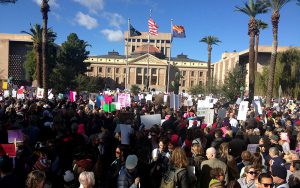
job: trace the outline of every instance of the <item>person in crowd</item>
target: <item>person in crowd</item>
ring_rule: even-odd
[[[95,180],[94,173],[92,172],[82,171],[84,172],[81,172],[78,179],[80,184],[80,188],[92,188],[95,184]]]
[[[289,186],[286,180],[287,176],[287,171],[284,166],[280,166],[276,164],[273,164],[271,167],[271,169],[273,180],[275,184],[276,188],[289,188]]]
[[[255,167],[249,165],[245,167],[243,176],[242,177],[238,179],[238,182],[241,186],[241,188],[255,188],[255,178],[257,174],[258,176],[256,169],[255,171]]]
[[[11,158],[8,157],[10,156],[4,155],[2,156],[0,156],[0,187],[9,188],[9,187],[20,188],[24,187],[21,182],[22,181],[13,171],[13,162]]]
[[[290,187],[291,188],[293,188],[300,187],[300,160],[294,160],[293,162],[292,160],[290,167],[290,172],[293,173],[289,176],[288,177],[288,183]]]
[[[204,156],[204,152],[202,147],[200,139],[194,139],[192,142],[191,153],[192,151],[192,157],[190,158],[189,165],[195,168],[195,169],[196,187],[200,187],[201,181],[201,162],[205,160]]]
[[[211,179],[209,185],[209,187],[213,187],[213,185],[216,186],[213,184],[217,182],[218,183],[223,187],[225,186],[225,176],[224,171],[220,168],[213,168],[212,170],[211,168],[210,175]]]
[[[216,129],[215,132],[214,137],[215,135],[215,139],[212,141],[211,146],[212,147],[213,147],[218,151],[220,146],[224,141],[222,136],[223,134],[222,130],[220,129]]]
[[[286,132],[281,132],[280,135],[280,145],[282,146],[283,152],[284,153],[288,153],[290,150],[290,140],[288,136],[288,133]]]
[[[270,158],[269,165],[271,168],[273,165],[280,166],[284,166],[285,162],[281,156],[279,156],[279,152],[278,148],[274,147],[271,147],[269,150],[269,154]]]
[[[275,147],[281,152],[283,152],[283,148],[282,147],[279,143],[279,137],[277,135],[274,135],[270,136],[270,139],[271,147]]]
[[[222,161],[216,158],[216,149],[212,147],[206,150],[206,156],[208,160],[203,161],[201,164],[202,177],[201,180],[204,187],[208,187],[211,179],[209,175],[210,174],[210,170],[214,168],[221,168],[223,171],[225,175],[225,182],[228,183],[228,174],[227,165]]]
[[[245,140],[244,139],[244,135],[242,131],[240,129],[239,132],[238,130],[234,139],[233,139],[229,142],[229,146],[230,154],[233,155],[237,162],[237,163],[241,162],[241,159],[240,159],[242,152],[246,150],[247,149],[247,145]]]
[[[239,174],[236,162],[233,156],[229,154],[229,144],[225,142],[220,145],[220,155],[219,159],[225,163],[228,167],[228,175],[229,180],[233,180],[239,178]]]
[[[258,187],[256,188],[273,188],[274,185],[272,175],[269,173],[261,173],[258,177]]]
[[[138,163],[138,159],[136,155],[128,155],[126,159],[125,166],[122,167],[119,173],[118,180],[118,188],[135,188],[140,187],[140,178],[138,175],[137,167]]]
[[[236,133],[238,129],[238,124],[239,126],[237,119],[236,121],[235,115],[232,111],[229,115],[229,122],[234,133]]]
[[[35,171],[30,172],[27,177],[26,182],[26,187],[29,188],[42,188],[44,187],[45,179],[46,181],[46,176],[45,172],[38,170],[33,170]]]
[[[178,188],[186,188],[190,187],[188,177],[187,167],[188,165],[188,160],[184,150],[182,148],[178,147],[176,147],[173,152],[170,159],[170,168],[174,168],[176,172],[177,171],[180,169],[184,169],[180,171],[179,171],[177,175],[177,180],[176,185],[177,183]]]
[[[242,152],[241,156],[242,162],[238,163],[237,166],[240,172],[242,169],[242,168],[248,165],[251,165],[252,163],[252,154],[248,151],[246,150]]]

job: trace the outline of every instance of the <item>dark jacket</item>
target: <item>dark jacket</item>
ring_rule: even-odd
[[[137,170],[133,171],[135,172],[129,173],[129,171],[123,166],[120,171],[118,178],[118,186],[116,187],[121,188],[134,188],[136,187],[134,183],[135,182],[135,178],[138,177],[137,174]]]
[[[177,183],[177,188],[189,188],[188,174],[186,169],[185,169],[181,171],[180,171],[177,176],[177,181],[176,185]]]

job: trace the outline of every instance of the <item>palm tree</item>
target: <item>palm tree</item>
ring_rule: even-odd
[[[260,35],[260,31],[265,29],[268,28],[268,24],[264,22],[263,21],[258,19],[257,21],[256,19],[257,29],[257,30],[255,42],[255,58],[254,62],[255,66],[255,71],[257,71],[257,65],[258,53],[259,39]]]
[[[41,82],[41,69],[40,67],[41,61],[42,45],[41,47],[42,39],[42,29],[40,25],[39,24],[35,24],[33,27],[32,24],[29,32],[25,31],[20,31],[23,33],[29,34],[31,36],[33,43],[33,47],[35,56],[35,60],[36,64],[35,69],[37,83],[37,87],[41,87],[42,83]]]
[[[50,8],[48,2],[50,0],[42,0],[41,8],[41,12],[43,16],[43,24],[42,41],[42,52],[43,70],[43,81],[44,95],[43,95],[45,99],[48,99],[48,93],[47,76],[47,39],[47,30],[48,13],[50,10]]]
[[[291,1],[292,0],[264,0],[265,4],[272,9],[272,17],[271,17],[273,32],[272,50],[270,64],[269,69],[268,86],[267,91],[266,106],[269,107],[271,106],[271,99],[273,95],[274,80],[276,64],[277,51],[278,43],[278,27],[280,16],[280,11],[287,3]]]
[[[243,13],[249,16],[250,18],[248,25],[248,34],[250,38],[249,47],[249,101],[252,101],[254,98],[254,93],[255,73],[255,68],[254,59],[255,57],[254,52],[255,36],[257,32],[257,30],[255,16],[259,14],[265,13],[268,11],[268,7],[261,1],[263,0],[257,0],[254,4],[254,0],[249,0],[249,3],[244,3],[244,7],[240,7],[236,6],[236,11],[242,12]]]
[[[207,51],[208,49],[208,61],[207,65],[208,69],[207,76],[207,80],[208,92],[212,91],[211,90],[211,82],[212,84],[211,79],[211,59],[212,45],[217,45],[221,42],[217,37],[213,36],[207,36],[203,38],[199,41],[202,42],[203,42],[207,44],[208,46]]]

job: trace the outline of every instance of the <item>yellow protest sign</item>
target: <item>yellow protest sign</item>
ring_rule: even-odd
[[[8,85],[7,82],[3,82],[3,84],[2,89],[5,90],[6,90]]]

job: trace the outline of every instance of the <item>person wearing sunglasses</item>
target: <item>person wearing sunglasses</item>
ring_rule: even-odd
[[[241,187],[242,188],[255,188],[255,180],[257,173],[255,170],[256,169],[252,166],[249,165],[245,167],[245,170],[243,176],[237,180]]]
[[[270,173],[261,173],[258,177],[258,187],[256,188],[272,188],[274,187],[273,180],[273,179]]]

